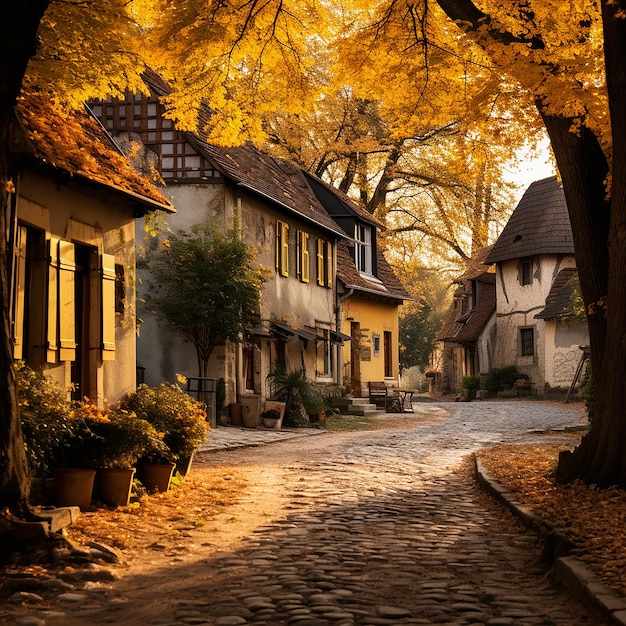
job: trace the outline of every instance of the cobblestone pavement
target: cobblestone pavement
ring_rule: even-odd
[[[125,623],[165,626],[198,625],[226,626],[243,624],[305,626],[327,626],[423,624],[560,625],[604,624],[600,618],[589,614],[575,600],[553,585],[538,559],[540,548],[535,535],[516,526],[506,511],[496,508],[461,467],[463,457],[481,447],[497,443],[542,439],[541,431],[575,425],[582,419],[582,409],[537,402],[495,402],[416,405],[415,429],[365,432],[354,438],[326,433],[318,437],[302,437],[281,444],[298,450],[281,469],[281,486],[288,505],[280,518],[270,520],[234,551],[215,552],[206,558],[202,575],[192,578],[173,561],[169,572],[183,581],[169,597],[155,587],[154,603],[159,605],[158,616],[147,619],[140,608],[124,602],[124,587],[157,584],[152,580],[124,580],[113,584],[110,592],[84,596],[74,607],[50,615],[45,623],[62,624],[70,617],[83,617],[85,624]],[[201,453],[208,463],[228,463],[230,451]],[[224,433],[222,447],[227,448],[233,434]]]

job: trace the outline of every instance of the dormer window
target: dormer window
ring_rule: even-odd
[[[364,273],[373,274],[372,239],[372,231],[371,227],[366,225],[357,223],[355,226],[355,262],[358,270]]]

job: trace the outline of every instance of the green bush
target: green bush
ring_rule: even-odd
[[[157,431],[164,434],[164,442],[169,452],[165,459],[161,450],[152,450],[145,455],[154,461],[170,461],[174,462],[190,457],[201,444],[205,442],[209,425],[206,420],[207,416],[202,403],[198,402],[176,385],[161,384],[157,387],[150,387],[144,384],[139,386],[136,391],[128,395],[121,403],[121,409],[134,412],[139,418],[144,419],[153,425]]]
[[[511,389],[517,380],[522,379],[529,380],[528,376],[519,372],[516,367],[517,366],[512,365],[501,368],[494,368],[489,372],[485,378],[485,388],[489,391],[495,393],[507,389]]]
[[[76,406],[73,412],[73,418],[79,425],[73,444],[66,451],[63,457],[63,466],[69,466],[91,468],[133,468],[139,459],[150,452],[168,455],[168,449],[163,440],[163,433],[159,433],[153,425],[144,419],[139,418],[135,413],[119,408],[109,408],[102,410],[88,402],[82,402]]]
[[[472,400],[476,398],[476,393],[480,388],[480,378],[476,376],[464,376],[462,382],[462,386],[468,393],[468,399]]]
[[[77,423],[72,418],[72,405],[66,396],[54,382],[20,362],[15,365],[19,411],[28,463],[32,471],[41,476],[49,474],[51,469],[60,463],[62,455],[66,452],[77,432]]]

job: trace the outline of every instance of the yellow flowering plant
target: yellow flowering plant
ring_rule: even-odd
[[[73,410],[73,419],[79,422],[78,435],[65,456],[65,462],[80,467],[103,468],[129,468],[134,466],[140,458],[151,451],[159,450],[161,454],[167,454],[167,447],[163,440],[165,434],[158,432],[153,425],[137,416],[134,412],[125,410],[117,406],[102,409],[86,399],[82,403],[76,404]]]
[[[133,412],[140,418],[149,422],[160,432],[164,433],[163,440],[168,449],[168,454],[164,456],[160,450],[154,450],[146,456],[155,461],[161,461],[165,460],[175,462],[191,456],[195,451],[206,439],[209,426],[203,403],[199,402],[183,391],[179,386],[162,383],[156,387],[150,387],[144,384],[139,386],[136,391],[128,395],[121,403],[121,409]]]

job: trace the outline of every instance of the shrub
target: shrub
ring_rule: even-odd
[[[57,385],[52,381],[22,363],[17,363],[15,367],[19,410],[28,462],[30,469],[42,476],[48,474],[53,467],[61,462],[61,458],[75,436],[77,424],[72,418],[72,405]]]
[[[132,468],[140,458],[149,452],[167,455],[169,451],[163,440],[164,434],[158,432],[154,426],[134,413],[118,408],[102,410],[87,401],[77,405],[74,410],[74,418],[80,425],[76,434],[74,443],[65,454],[64,465],[91,468]]]
[[[149,451],[145,456],[154,461],[168,460],[174,462],[190,457],[201,444],[205,441],[209,425],[206,420],[207,416],[202,403],[198,402],[176,385],[161,384],[157,387],[150,387],[144,384],[139,386],[136,391],[128,395],[121,403],[121,408],[135,413],[139,418],[144,419],[153,425],[158,432],[164,433],[164,442],[168,450],[168,455],[164,456],[160,450]]]
[[[495,393],[507,389],[511,389],[518,379],[522,379],[529,380],[528,376],[520,373],[514,365],[501,368],[494,368],[489,372],[485,378],[485,388],[489,391]]]
[[[468,399],[471,400],[476,398],[476,393],[480,388],[480,378],[475,376],[465,376],[462,381],[462,385],[463,389],[467,390],[468,394]]]
[[[276,369],[268,376],[270,383],[273,397],[278,400],[286,402],[285,421],[286,425],[291,426],[309,424],[308,416],[306,421],[298,417],[299,409],[297,405],[303,407],[305,415],[319,413],[327,408],[324,396],[323,389],[308,378],[304,370],[300,369],[288,370],[281,367]]]

